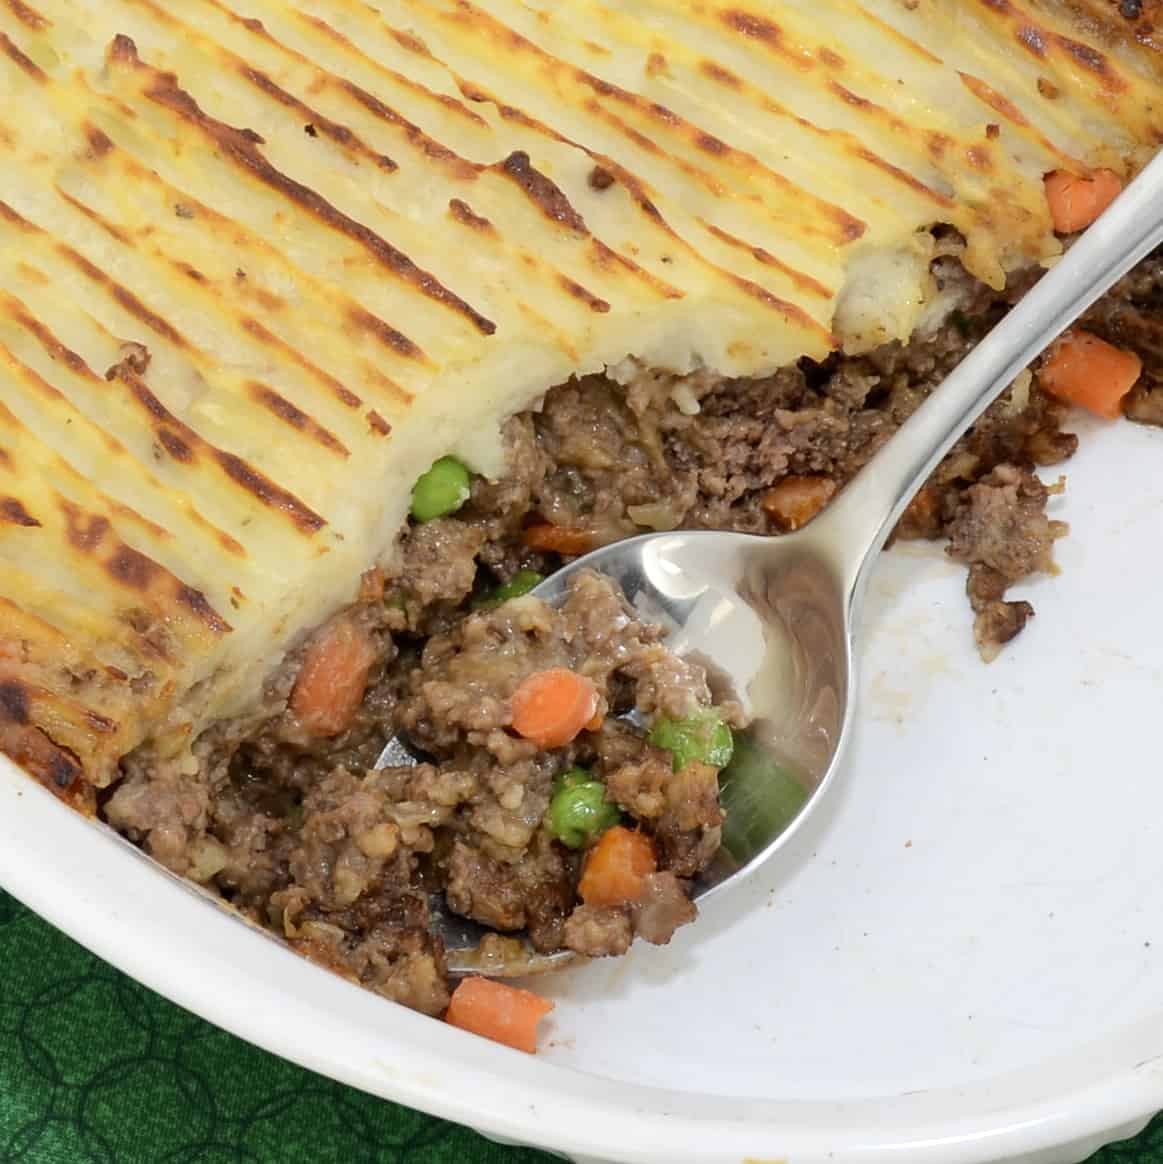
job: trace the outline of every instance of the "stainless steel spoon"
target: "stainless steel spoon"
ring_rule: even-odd
[[[574,561],[532,591],[551,603],[560,600],[573,573],[592,568],[614,579],[643,616],[669,627],[668,646],[681,655],[695,653],[726,681],[751,718],[750,745],[772,760],[727,770],[723,790],[729,819],[745,822],[692,892],[700,900],[756,872],[799,828],[824,795],[839,767],[853,722],[855,635],[870,567],[904,509],[947,451],[1025,366],[1119,278],[1163,240],[1163,157],[1161,153],[1037,284],[975,348],[826,509],[803,530],[777,538],[708,531],[648,534],[608,545]],[[450,970],[503,976],[547,969],[570,955],[482,955],[477,948],[484,929],[439,909],[435,921],[448,949]],[[797,813],[787,813],[787,774],[808,790]],[[393,740],[380,763],[399,763],[404,754]]]

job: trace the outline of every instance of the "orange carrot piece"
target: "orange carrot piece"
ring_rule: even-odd
[[[1098,169],[1088,176],[1078,176],[1062,170],[1053,171],[1044,178],[1044,188],[1055,231],[1062,234],[1078,232],[1093,223],[1122,191],[1122,180],[1110,169]]]
[[[653,842],[644,834],[619,825],[605,831],[587,854],[578,888],[579,895],[587,906],[621,906],[638,900],[643,892],[645,876],[656,871],[657,865]]]
[[[796,530],[807,524],[824,506],[837,491],[837,485],[831,478],[824,476],[792,476],[786,477],[766,492],[761,499],[761,506],[780,528],[788,532]]]
[[[533,993],[495,980],[478,977],[469,977],[462,980],[453,993],[445,1018],[449,1024],[512,1048],[532,1054],[536,1049],[537,1028],[540,1020],[554,1008],[554,1003]]]
[[[597,715],[600,703],[597,689],[591,680],[567,669],[555,668],[532,674],[520,683],[512,698],[512,726],[517,733],[544,748],[559,747],[573,740]]]
[[[594,533],[590,529],[560,526],[549,523],[539,523],[528,527],[522,533],[522,540],[530,548],[542,551],[558,553],[569,556],[578,556],[586,553],[595,548]]]
[[[1038,382],[1050,394],[1067,402],[1081,406],[1098,415],[1112,419],[1119,417],[1121,400],[1130,392],[1142,372],[1142,362],[1135,353],[1118,348],[1083,330],[1068,331],[1054,344],[1038,373]]]
[[[298,676],[290,697],[290,707],[306,730],[316,736],[336,736],[349,726],[365,694],[369,672],[376,658],[375,647],[367,633],[349,618],[340,618],[319,631],[309,644]]]

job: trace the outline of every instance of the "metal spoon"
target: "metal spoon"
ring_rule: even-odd
[[[695,653],[727,682],[751,718],[750,740],[774,761],[727,772],[723,790],[729,816],[750,824],[694,886],[692,896],[700,900],[754,873],[793,835],[821,800],[838,770],[853,722],[855,633],[871,565],[910,500],[953,444],[1028,363],[1132,266],[1163,241],[1163,157],[1161,153],[930,396],[822,514],[802,530],[777,538],[708,531],[647,534],[605,546],[567,565],[532,591],[552,604],[561,599],[574,572],[594,569],[614,579],[642,615],[670,627],[668,646],[681,655]],[[451,972],[503,976],[536,972],[558,964],[569,954],[482,956],[477,948],[484,928],[440,910],[433,919],[447,947]],[[786,809],[786,773],[802,781],[809,794],[789,821]],[[394,740],[385,751],[387,763],[400,763],[400,744]]]

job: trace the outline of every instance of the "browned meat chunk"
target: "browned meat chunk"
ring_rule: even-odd
[[[399,576],[389,584],[389,599],[402,609],[408,629],[416,630],[424,627],[455,609],[471,592],[476,576],[476,557],[485,543],[486,532],[477,526],[453,519],[439,519],[412,527],[402,545]]]
[[[620,956],[628,950],[634,935],[632,920],[628,909],[619,907],[599,907],[582,905],[575,909],[564,925],[564,943],[568,949],[589,957]]]
[[[383,791],[371,782],[339,768],[309,793],[303,805],[303,822],[298,834],[298,843],[288,852],[287,861],[292,884],[305,892],[312,905],[325,912],[347,908],[368,891],[379,886],[400,846],[401,829],[391,820]],[[408,873],[406,865],[395,873],[406,886]]]
[[[1011,583],[1038,571],[1052,569],[1052,549],[1057,531],[1045,514],[1047,488],[1033,474],[1010,465],[1001,465],[979,483],[971,487],[949,530],[951,555],[969,564],[980,563],[995,571]]]
[[[176,873],[195,876],[198,880],[210,880],[209,876],[199,877],[199,857],[207,845],[206,832],[210,810],[210,790],[206,785],[167,767],[151,779],[142,774],[124,780],[105,804],[104,815],[109,823],[143,845],[154,858]]]
[[[653,747],[642,749],[640,744],[637,749],[638,755],[612,769],[607,776],[608,796],[639,821],[652,821],[661,817],[668,805],[666,790],[674,777],[672,760],[669,752]]]
[[[1022,630],[1033,613],[1033,607],[1027,601],[996,601],[988,604],[976,615],[974,623],[974,638],[982,657],[988,662],[995,658],[1001,647],[1015,637]]]
[[[450,999],[444,960],[427,930],[378,927],[356,945],[348,958],[348,963],[358,976],[361,984],[392,1000],[427,1014],[439,1016],[446,1008]]]
[[[483,851],[458,840],[454,843],[449,864],[446,897],[452,911],[503,932],[511,932],[527,928],[531,942],[537,949],[550,950],[560,947],[563,926],[575,900],[572,877],[559,851],[547,838],[541,837],[523,856],[510,863],[497,860]]]
[[[497,862],[480,850],[457,840],[454,844],[449,867],[446,893],[449,909],[500,931],[515,931],[525,928],[526,912],[522,883],[511,867]]]
[[[1022,630],[1034,612],[1028,601],[1004,601],[1007,586],[1034,572],[1052,570],[1052,546],[1065,527],[1045,516],[1048,489],[1032,473],[1004,464],[971,488],[949,527],[949,554],[970,564],[967,592],[975,612],[974,637],[982,657],[989,661]]]
[[[337,925],[309,922],[290,944],[302,953],[385,997],[426,1014],[439,1015],[446,1009],[450,998],[443,952],[425,928],[380,926],[354,941]]]
[[[561,847],[552,841],[544,831],[537,835],[522,865],[522,877],[524,882],[528,933],[531,944],[542,953],[562,948],[565,923],[575,904],[575,869],[565,856]]]
[[[683,877],[693,877],[706,868],[719,848],[723,816],[719,802],[718,771],[710,766],[694,760],[673,776],[666,788],[666,810],[658,824],[656,836],[661,848],[664,867]]]
[[[1154,426],[1163,426],[1163,383],[1147,383],[1141,382],[1131,392],[1124,401],[1123,407],[1125,415],[1133,421]]]
[[[678,927],[693,921],[697,914],[696,908],[690,900],[673,872],[665,871],[648,875],[642,897],[633,906],[634,933],[652,944],[661,945],[668,943]]]

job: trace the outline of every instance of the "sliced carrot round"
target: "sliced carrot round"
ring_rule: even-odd
[[[1104,417],[1114,419],[1120,415],[1122,400],[1134,386],[1142,372],[1142,362],[1136,353],[1115,347],[1084,329],[1066,332],[1054,345],[1038,373],[1038,383],[1050,394]]]
[[[656,871],[657,864],[653,843],[645,834],[622,826],[616,826],[605,831],[587,854],[578,888],[579,895],[585,904],[595,906],[619,906],[637,901],[642,895],[646,876]]]
[[[1054,171],[1044,177],[1044,188],[1055,231],[1062,234],[1078,232],[1093,223],[1121,192],[1123,184],[1119,176],[1109,169],[1098,169],[1088,176],[1079,176],[1063,170]]]
[[[555,1007],[553,1003],[531,992],[494,980],[478,977],[470,977],[462,980],[453,993],[445,1018],[449,1024],[521,1051],[535,1053],[538,1023]]]
[[[565,668],[555,668],[531,674],[518,686],[512,698],[512,726],[517,733],[544,748],[559,747],[573,740],[597,715],[600,703],[597,689],[591,680]]]

